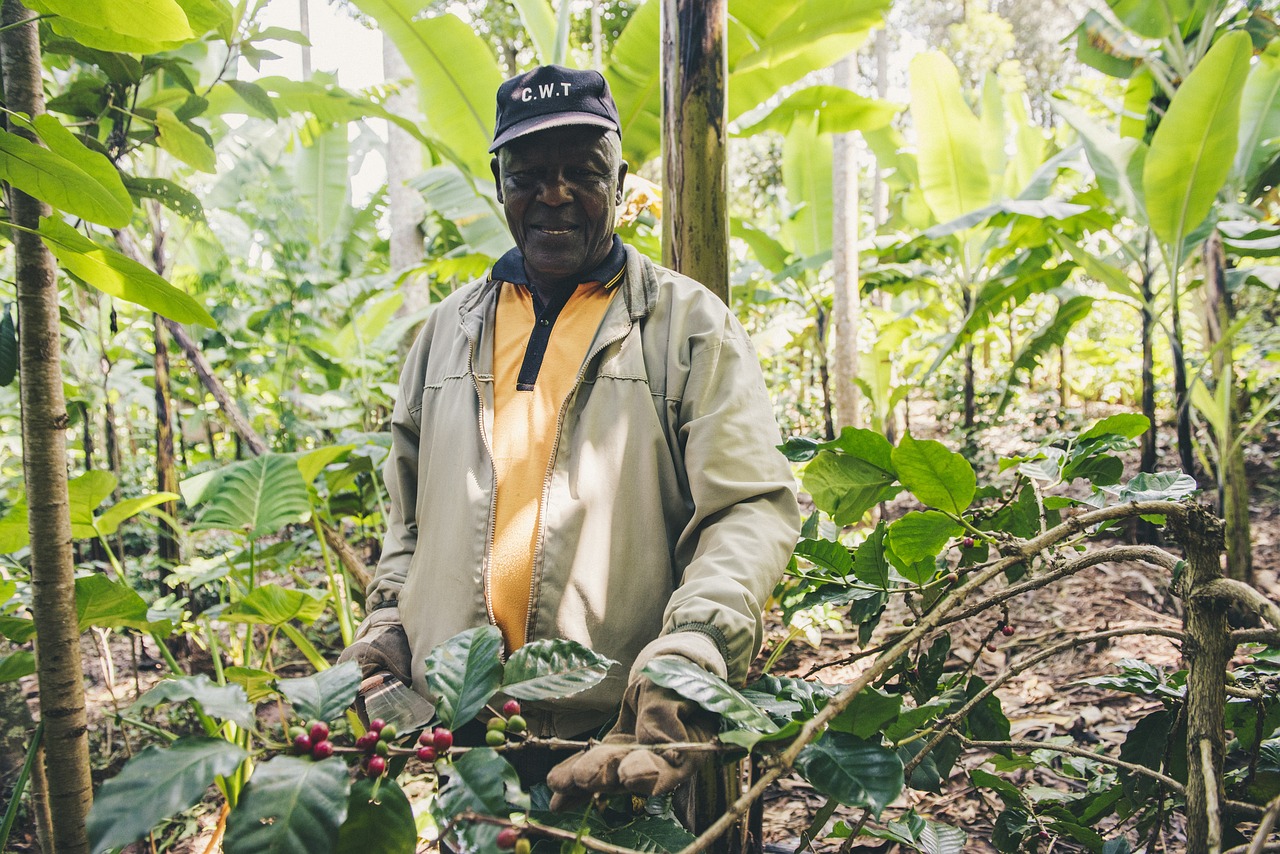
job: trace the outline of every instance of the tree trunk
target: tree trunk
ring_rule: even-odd
[[[156,411],[156,461],[157,491],[177,493],[178,480],[175,457],[171,390],[169,374],[168,339],[161,315],[152,313],[154,356],[153,376]],[[158,204],[151,207],[152,249],[153,266],[158,275],[164,276],[167,265],[165,250],[165,234]],[[158,552],[160,560],[170,566],[175,565],[181,560],[179,534],[167,520],[161,519]],[[176,518],[178,510],[176,501],[168,501],[158,507],[171,518]]]
[[[835,439],[837,434],[833,414],[830,373],[827,352],[829,321],[825,311],[819,305],[815,319],[815,332],[816,344],[814,358],[822,400],[823,427],[825,439],[830,442]]]
[[[1174,396],[1177,444],[1180,463],[1184,472],[1195,478],[1196,469],[1192,442],[1187,373],[1183,347],[1184,338],[1179,303],[1179,293],[1177,287],[1171,287],[1171,313],[1172,317],[1171,350],[1174,372]]]
[[[310,80],[312,73],[310,38],[309,0],[298,0],[299,12],[299,31],[306,41],[300,46],[301,52],[300,60],[301,64],[302,80],[306,81]]]
[[[45,722],[47,776],[54,836],[53,847],[60,854],[89,851],[85,822],[92,801],[85,699],[75,597],[73,556],[67,485],[66,429],[68,422],[62,382],[60,322],[56,270],[52,256],[37,235],[15,230],[11,236],[15,250],[20,339],[20,388],[24,477],[29,510],[32,608],[37,636],[36,654],[41,718]],[[16,0],[4,0],[0,41],[6,108],[35,117],[45,113],[38,32],[31,14]],[[41,217],[51,214],[47,205],[11,187],[7,201],[11,221],[24,229],[37,229]],[[13,131],[31,137],[16,127]]]
[[[1237,426],[1243,410],[1237,393],[1230,341],[1220,347],[1224,335],[1231,325],[1234,313],[1225,278],[1226,261],[1219,232],[1214,230],[1204,248],[1207,346],[1214,352],[1213,369],[1216,387],[1226,384],[1227,412],[1223,413],[1224,432],[1217,437],[1218,449],[1218,485],[1219,511],[1225,521],[1226,531],[1227,575],[1232,578],[1253,584],[1252,549],[1249,510],[1249,485],[1244,456],[1244,447]]]
[[[857,133],[836,134],[833,140],[833,244],[834,289],[832,309],[832,368],[836,430],[860,425],[858,375],[859,362],[858,337],[861,315],[858,248],[859,202],[858,142]],[[835,65],[835,86],[854,89],[856,73],[856,54],[850,54]]]
[[[422,147],[420,142],[394,123],[388,123],[386,158],[388,189],[388,218],[390,229],[390,271],[397,277],[405,271],[421,264],[425,256],[421,227],[426,209],[421,193],[406,183],[422,174],[423,168]],[[402,87],[387,99],[386,106],[389,111],[418,123],[422,120],[411,72],[391,39],[383,34],[383,73],[388,82]],[[430,303],[429,281],[424,274],[405,278],[401,285],[405,298],[399,312],[403,314],[415,312]]]
[[[727,0],[662,0],[663,142],[664,181],[663,264],[702,283],[728,303],[729,299],[728,254],[727,170],[726,163]]]

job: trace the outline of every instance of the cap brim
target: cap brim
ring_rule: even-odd
[[[618,131],[618,126],[608,118],[585,112],[565,112],[536,117],[519,122],[509,128],[496,138],[487,150],[491,153],[514,139],[544,130],[558,127],[576,125],[588,125]]]

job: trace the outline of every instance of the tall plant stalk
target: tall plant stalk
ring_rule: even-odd
[[[21,334],[19,352],[24,477],[28,498],[33,616],[37,634],[37,670],[41,716],[46,736],[45,760],[53,828],[53,850],[65,854],[89,851],[85,822],[92,800],[84,686],[75,599],[74,568],[67,482],[66,430],[68,421],[62,383],[60,318],[55,262],[36,233],[41,217],[50,215],[50,207],[10,186],[6,203],[14,229],[18,312]],[[16,0],[3,0],[0,46],[6,107],[33,117],[44,113],[39,36],[32,14]]]

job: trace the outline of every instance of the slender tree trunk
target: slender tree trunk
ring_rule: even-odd
[[[1176,433],[1180,463],[1184,472],[1194,477],[1196,473],[1196,469],[1192,439],[1187,373],[1183,346],[1184,338],[1179,301],[1179,291],[1176,285],[1170,288],[1171,304],[1171,355],[1174,371],[1174,394]]]
[[[388,216],[390,228],[390,271],[398,277],[407,270],[420,265],[425,257],[422,227],[426,209],[421,193],[407,184],[423,171],[422,147],[420,142],[394,123],[388,123],[386,158],[388,189]],[[391,39],[384,34],[383,43],[383,75],[389,83],[397,83],[402,87],[386,100],[387,109],[414,122],[422,121],[410,70]],[[400,284],[405,297],[399,313],[413,313],[430,303],[429,281],[424,274],[407,278]]]
[[[728,254],[727,168],[726,163],[727,0],[662,0],[663,142],[664,181],[663,256],[665,265],[702,283],[729,303]]]
[[[301,52],[301,65],[302,77],[304,81],[310,80],[312,74],[310,36],[309,0],[298,0],[299,12],[299,30],[306,40],[304,44],[300,46]]]
[[[153,374],[156,411],[156,459],[157,491],[176,493],[178,488],[174,441],[168,346],[168,338],[161,315],[152,313],[153,329],[154,363]],[[157,204],[151,208],[152,246],[153,266],[158,275],[165,276],[167,264],[165,245],[165,233]],[[179,533],[163,518],[160,523],[160,532],[158,554],[161,561],[174,566],[181,560]],[[172,518],[177,517],[177,501],[169,501],[160,505],[161,510]]]
[[[858,244],[859,205],[858,136],[853,132],[836,135],[833,140],[833,244],[834,288],[832,310],[832,366],[836,429],[860,425],[860,395],[856,381],[859,369],[858,336],[862,313],[860,292]],[[854,89],[856,73],[856,54],[850,54],[835,65],[835,86]]]
[[[971,338],[963,348],[963,407],[962,428],[967,439],[972,432],[976,418],[976,400],[974,362],[975,348]],[[962,307],[965,317],[971,312],[974,296],[970,287],[966,285],[963,289]]]
[[[1141,412],[1149,420],[1149,427],[1142,437],[1140,465],[1140,472],[1154,473],[1157,461],[1157,424],[1155,398],[1154,351],[1155,318],[1153,308],[1154,295],[1152,291],[1150,269],[1144,265],[1143,276],[1140,286],[1142,299],[1141,314],[1141,342],[1142,356],[1141,379]]]
[[[66,429],[68,421],[62,383],[60,321],[56,271],[52,256],[37,235],[15,230],[11,236],[15,249],[20,338],[20,387],[24,478],[29,509],[32,608],[37,635],[36,651],[40,706],[46,734],[46,767],[54,832],[53,849],[60,854],[89,851],[85,822],[92,801],[85,698],[75,601],[74,572],[67,481]],[[16,0],[4,0],[0,40],[6,108],[35,116],[45,113],[38,32],[31,14]],[[7,205],[12,222],[24,229],[37,229],[41,217],[51,214],[47,205],[10,187]]]
[[[833,414],[833,399],[831,391],[831,379],[827,352],[829,321],[826,313],[820,305],[815,316],[815,331],[816,345],[814,359],[818,374],[819,388],[821,393],[824,434],[827,441],[835,440],[837,434]]]
[[[1227,576],[1253,584],[1252,551],[1249,510],[1249,483],[1245,464],[1243,442],[1239,441],[1238,424],[1243,413],[1235,384],[1235,376],[1230,341],[1219,347],[1233,320],[1234,312],[1225,279],[1226,261],[1219,233],[1215,229],[1204,248],[1207,345],[1214,351],[1213,370],[1217,387],[1227,384],[1227,412],[1223,413],[1224,432],[1218,436],[1218,479],[1219,511],[1225,521],[1226,531]]]

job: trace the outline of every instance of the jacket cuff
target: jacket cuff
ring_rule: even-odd
[[[645,646],[637,657],[630,671],[629,680],[633,681],[639,677],[645,665],[659,656],[680,656],[722,679],[727,679],[727,663],[717,644],[710,635],[694,628],[690,628],[659,637]]]
[[[361,639],[380,627],[394,624],[398,626],[401,622],[398,607],[393,604],[388,607],[380,607],[370,612],[358,626],[352,641]]]

